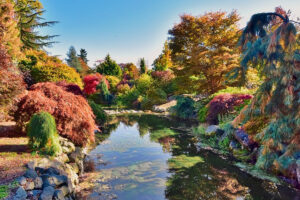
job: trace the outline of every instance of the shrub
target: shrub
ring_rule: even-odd
[[[139,75],[139,71],[136,66],[133,63],[129,63],[125,65],[123,71],[124,74],[127,74],[130,78],[131,79],[135,80],[138,79]]]
[[[23,96],[20,100],[17,105],[18,109],[16,111],[14,115],[16,122],[23,127],[30,119],[33,114],[43,111],[50,113],[53,117],[54,115],[57,125],[57,129],[60,135],[67,137],[77,145],[82,146],[86,145],[89,142],[94,142],[94,132],[97,128],[94,119],[94,115],[88,103],[83,96],[74,94],[66,90],[67,87],[58,86],[58,85],[54,83],[47,82],[45,83],[39,83],[31,86],[27,94]]]
[[[130,87],[128,84],[119,84],[117,87],[117,93],[120,94],[124,94],[130,91],[131,88]]]
[[[129,107],[131,108],[134,107],[135,100],[136,101],[139,97],[139,93],[138,91],[135,87],[130,89],[125,93],[121,94],[117,96],[117,102],[120,102],[118,103],[124,106]]]
[[[177,104],[171,108],[171,112],[176,116],[180,118],[186,119],[193,118],[195,115],[195,110],[196,110],[195,106],[195,102],[189,97],[178,97],[177,100]]]
[[[199,110],[198,115],[199,121],[203,123],[206,122],[207,112],[208,114],[208,108],[209,107],[205,106],[203,107]]]
[[[224,115],[234,111],[234,107],[244,103],[245,101],[252,98],[252,95],[248,95],[240,94],[241,95],[235,94],[223,94],[221,95],[215,96],[211,102],[209,103],[209,107],[207,117],[207,122],[210,124],[219,124],[218,115]]]
[[[95,115],[97,124],[102,124],[107,120],[107,116],[106,114],[100,105],[96,104],[93,100],[89,100],[88,102],[90,106],[91,107],[94,114]]]
[[[105,77],[109,83],[110,87],[110,91],[114,93],[118,92],[117,91],[117,85],[119,84],[120,80],[119,78],[115,76],[110,76],[109,75],[105,76]]]
[[[46,112],[41,112],[33,115],[31,118],[27,128],[27,134],[29,138],[29,145],[32,149],[48,155],[57,155],[62,152],[61,151],[61,147],[59,143],[59,137],[56,129],[56,125],[54,117],[50,114]]]
[[[152,87],[148,90],[147,95],[147,97],[151,102],[152,105],[157,105],[162,104],[167,102],[167,95],[164,90],[160,89],[162,88],[156,88]]]
[[[78,85],[81,88],[83,88],[83,84],[81,80],[80,76],[76,71],[76,70],[72,68],[65,64],[52,63],[50,64],[40,65],[36,65],[32,67],[31,71],[31,75],[35,83],[44,82],[54,82],[65,81],[69,83],[73,83]]]
[[[105,77],[98,73],[95,74],[93,74],[85,76],[83,80],[84,84],[84,93],[90,95],[96,93],[97,89],[97,87],[103,80],[109,89],[109,83],[105,78]]]
[[[110,55],[107,55],[105,58],[104,62],[103,62],[99,65],[96,67],[96,71],[101,74],[106,75],[108,75],[120,77],[122,75],[122,71],[120,67],[115,61],[111,59]]]
[[[136,86],[139,92],[143,94],[146,94],[146,92],[150,87],[153,81],[151,77],[152,76],[150,76],[147,74],[142,74],[136,82]]]
[[[151,74],[153,78],[163,82],[168,82],[175,78],[175,77],[172,71],[168,70],[166,71],[153,71]]]

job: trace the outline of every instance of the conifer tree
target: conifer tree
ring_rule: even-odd
[[[120,66],[113,60],[111,58],[109,54],[105,57],[104,62],[103,62],[96,67],[96,71],[101,74],[104,75],[108,75],[120,77],[122,75],[122,71]]]
[[[82,70],[82,68],[79,58],[78,58],[76,50],[74,46],[71,46],[69,49],[68,53],[67,54],[67,59],[66,57],[67,64],[75,69],[76,69],[77,72],[81,72]]]
[[[36,50],[41,49],[44,47],[50,46],[54,43],[56,43],[51,40],[58,35],[40,35],[36,28],[46,27],[53,25],[58,21],[42,21],[45,19],[41,17],[45,11],[42,6],[41,2],[37,0],[16,0],[15,3],[15,8],[18,19],[18,27],[20,31],[20,37],[23,44],[23,49],[34,49]]]
[[[146,63],[144,58],[141,58],[139,62],[140,72],[140,74],[145,74],[147,72],[147,68]]]
[[[87,55],[87,51],[84,49],[80,49],[80,54],[78,55],[84,62],[86,65],[88,62]]]

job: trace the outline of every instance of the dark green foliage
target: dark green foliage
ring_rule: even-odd
[[[141,58],[139,62],[140,70],[140,74],[145,74],[147,72],[147,68],[146,63],[144,58]]]
[[[208,107],[205,106],[201,108],[198,113],[199,119],[199,121],[203,123],[206,122],[207,113],[208,111]]]
[[[195,103],[192,98],[186,97],[178,97],[176,106],[175,106],[171,108],[171,112],[175,114],[174,115],[180,118],[187,119],[194,118],[195,116],[196,110]]]
[[[108,75],[120,77],[122,73],[122,71],[120,67],[115,61],[111,59],[110,55],[108,54],[105,58],[104,62],[97,66],[96,69],[97,72],[103,75]]]
[[[99,94],[101,102],[104,104],[109,105],[111,105],[113,101],[113,95],[111,95],[108,89],[108,87],[105,81],[106,80],[102,80],[98,86],[97,85],[97,89],[101,90],[100,91],[100,94]]]
[[[66,60],[68,65],[75,69],[76,69],[77,72],[81,72],[82,71],[82,67],[78,56],[77,55],[77,54],[76,50],[74,46],[71,46],[68,51]]]
[[[61,151],[61,147],[59,143],[59,137],[57,132],[56,125],[54,117],[50,114],[46,112],[39,112],[41,113],[34,114],[31,118],[27,128],[27,134],[29,138],[29,145],[33,150],[38,151],[41,153],[49,155],[56,155],[60,153]]]
[[[99,125],[103,125],[104,121],[105,123],[107,119],[107,115],[106,114],[100,105],[96,104],[93,100],[89,100],[88,102],[90,106],[91,107],[94,114],[96,118],[96,123]]]
[[[87,51],[84,49],[80,49],[80,54],[78,55],[84,62],[86,65],[88,62],[87,55]]]
[[[40,2],[38,1],[22,0],[18,0],[20,1],[16,1],[15,9],[17,14],[19,18],[18,22],[18,26],[20,31],[20,37],[23,44],[23,48],[26,49],[41,49],[44,47],[51,46],[51,45],[56,42],[50,41],[54,38],[58,35],[40,35],[38,31],[36,31],[37,28],[46,27],[53,25],[58,22],[56,21],[42,21],[45,19],[41,17],[45,11],[46,10],[42,10],[42,6]]]

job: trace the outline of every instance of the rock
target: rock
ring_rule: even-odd
[[[70,191],[68,187],[67,186],[63,186],[58,189],[61,191],[62,191],[63,195],[66,196],[71,193],[70,192]]]
[[[255,149],[253,148],[257,147],[257,145],[254,141],[250,139],[248,135],[244,130],[240,129],[239,129],[235,131],[234,136],[237,141],[243,146],[250,150]]]
[[[69,163],[72,167],[74,172],[78,174],[79,172],[79,168],[77,164],[75,163]]]
[[[162,113],[167,112],[169,109],[177,104],[177,100],[172,100],[164,104],[160,105],[154,105],[152,110],[155,112]]]
[[[54,200],[64,200],[65,199],[62,191],[60,190],[55,190],[53,197]]]
[[[45,169],[40,167],[35,167],[35,171],[39,174],[44,174],[45,173]]]
[[[54,193],[55,189],[51,186],[46,187],[44,188],[40,197],[40,200],[52,200]]]
[[[69,157],[64,153],[61,154],[55,158],[57,161],[65,163],[69,162]]]
[[[61,137],[60,136],[59,141],[62,147],[63,153],[69,154],[70,153],[74,151],[75,151],[75,145],[70,141],[66,138]]]
[[[27,162],[26,167],[29,169],[34,170],[37,164],[37,162],[36,161],[32,161],[28,163]]]
[[[38,175],[36,171],[32,169],[29,169],[25,172],[24,177],[32,179],[36,179],[34,178],[38,177]]]
[[[42,192],[42,190],[33,190],[31,191],[33,196],[39,196]]]
[[[21,186],[17,189],[16,194],[13,199],[16,200],[25,200],[27,198],[27,194],[23,187],[22,188]]]
[[[59,175],[60,174],[58,170],[57,169],[53,167],[49,167],[48,169],[44,170],[44,173],[42,174],[53,175]]]
[[[69,158],[70,160],[70,162],[76,162],[76,164],[79,160],[83,160],[85,156],[85,154],[82,148],[80,148],[76,147],[76,150],[70,154]]]
[[[50,186],[57,187],[55,186],[60,186],[64,184],[67,184],[68,182],[68,178],[66,176],[58,175],[42,175],[43,184],[43,188]]]
[[[238,146],[237,142],[236,142],[232,140],[229,145],[229,149],[232,151],[238,148]]]
[[[35,185],[33,181],[27,181],[27,182],[24,186],[24,188],[27,192],[29,190],[33,190],[35,187]]]
[[[34,179],[35,190],[36,189],[42,189],[43,183],[43,181],[41,177],[38,177]]]
[[[219,128],[219,126],[215,125],[210,125],[212,126],[208,126],[205,132],[205,135],[210,136],[214,136]]]
[[[27,181],[25,177],[23,176],[21,177],[19,177],[18,180],[19,185],[23,186],[24,185],[25,185]]]

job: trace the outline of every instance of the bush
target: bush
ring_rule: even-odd
[[[59,143],[59,136],[56,129],[56,125],[54,117],[50,114],[46,112],[39,112],[41,113],[34,114],[31,118],[27,128],[27,134],[29,138],[29,145],[33,150],[38,151],[45,154],[53,156],[53,155],[57,155],[62,152],[61,151],[61,147]]]
[[[90,106],[91,107],[94,114],[96,118],[96,123],[98,124],[102,124],[107,120],[107,116],[106,114],[100,105],[96,104],[93,100],[89,100],[88,102]]]
[[[206,119],[208,111],[208,108],[209,107],[205,106],[201,108],[198,113],[198,117],[200,122],[205,123],[206,121]]]
[[[83,88],[83,84],[81,80],[80,76],[76,71],[76,70],[72,68],[65,64],[61,64],[53,63],[52,64],[38,65],[33,66],[31,70],[31,75],[35,83],[44,82],[54,82],[65,81],[69,83],[73,83],[78,85],[81,88]]]
[[[147,74],[142,74],[136,82],[136,86],[139,92],[143,94],[146,94],[147,91],[150,87],[153,81],[153,79]]]
[[[105,77],[109,83],[110,87],[110,91],[113,93],[116,93],[117,91],[117,85],[119,84],[120,80],[118,77],[112,76],[107,75],[106,77],[105,75]]]
[[[117,87],[117,93],[120,94],[125,94],[130,91],[131,88],[130,87],[128,84],[119,84]]]
[[[125,93],[121,94],[117,96],[117,100],[115,100],[119,103],[118,104],[131,108],[135,106],[134,105],[135,101],[139,98],[139,94],[138,90],[134,87],[135,88],[128,89],[130,90]]]
[[[108,89],[109,87],[109,83],[106,79],[105,77],[98,73],[94,74],[93,74],[85,76],[83,80],[84,84],[84,93],[89,95],[93,94],[97,92],[97,87],[103,80],[107,86]]]
[[[176,116],[183,119],[189,119],[194,117],[195,115],[195,110],[196,110],[195,106],[195,102],[189,97],[178,97],[177,100],[177,104],[171,108],[171,112]]]
[[[23,96],[20,100],[17,105],[18,108],[14,114],[15,120],[18,124],[24,127],[33,114],[43,111],[47,112],[54,116],[57,124],[57,129],[60,135],[65,136],[77,145],[82,146],[86,145],[89,142],[94,142],[94,132],[97,128],[94,119],[94,115],[88,103],[84,97],[80,95],[76,95],[66,90],[67,87],[58,86],[58,84],[48,82],[44,83],[39,83],[31,86],[27,94]]]
[[[247,100],[251,99],[252,97],[252,95],[239,94],[220,94],[222,95],[215,96],[211,102],[209,103],[209,107],[207,117],[207,122],[210,124],[217,124],[219,123],[219,119],[217,118],[221,115],[222,116],[234,111],[234,107],[242,104]]]

